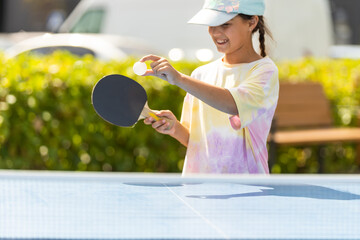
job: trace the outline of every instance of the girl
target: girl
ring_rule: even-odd
[[[268,174],[268,156],[266,144],[279,93],[278,72],[277,68],[271,59],[266,56],[264,35],[267,30],[262,16],[265,8],[263,0],[206,0],[202,10],[195,15],[188,23],[207,25],[209,33],[213,40],[219,52],[225,54],[222,58],[198,68],[189,77],[174,69],[166,59],[152,55],[143,57],[140,62],[151,61],[151,70],[146,71],[145,76],[155,76],[174,84],[187,92],[184,103],[180,122],[170,111],[158,111],[159,117],[171,119],[172,124],[165,120],[155,121],[151,118],[145,119],[144,123],[150,125],[160,133],[170,135],[187,147],[187,151],[183,169],[183,175],[194,173],[247,173],[254,174],[259,173]],[[254,49],[252,43],[252,35],[259,30],[259,36],[261,56]]]

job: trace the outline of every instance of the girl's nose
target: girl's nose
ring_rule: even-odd
[[[212,26],[209,26],[208,31],[211,35],[215,35],[215,34],[219,33],[219,27],[215,26],[216,27]]]

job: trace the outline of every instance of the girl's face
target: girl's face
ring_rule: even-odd
[[[222,25],[213,27],[209,27],[208,31],[214,42],[216,46],[218,51],[224,54],[229,57],[233,55],[244,53],[248,51],[253,51],[252,40],[252,31],[256,25],[254,22],[257,20],[253,18],[250,20],[246,20],[240,17],[241,16],[237,16]]]

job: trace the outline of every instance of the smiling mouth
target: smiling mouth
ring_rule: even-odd
[[[223,45],[227,43],[229,41],[227,40],[216,40],[216,43],[219,45]]]

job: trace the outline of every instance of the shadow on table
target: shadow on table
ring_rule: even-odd
[[[237,194],[219,195],[192,195],[186,196],[190,198],[213,199],[226,199],[244,197],[250,197],[271,196],[294,197],[300,197],[316,199],[339,200],[356,200],[360,199],[360,195],[342,191],[320,186],[310,185],[250,185],[253,186],[270,188],[272,189],[260,189],[260,192],[253,192]]]

